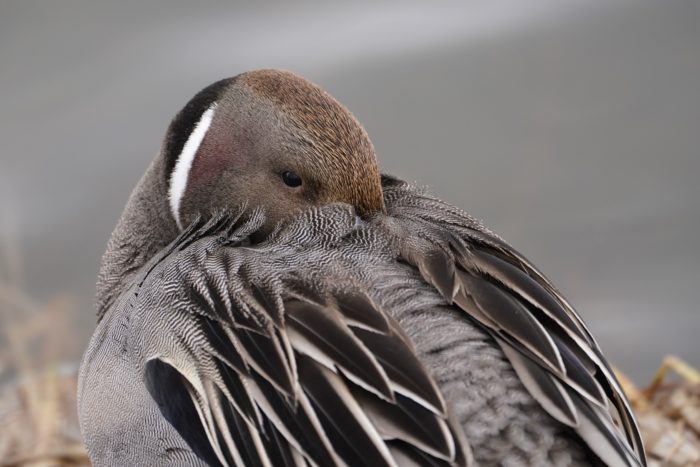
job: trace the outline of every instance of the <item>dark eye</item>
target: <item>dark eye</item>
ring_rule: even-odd
[[[297,187],[301,185],[302,184],[302,180],[301,179],[298,175],[294,173],[289,171],[286,171],[282,173],[282,178],[285,184],[291,187]]]

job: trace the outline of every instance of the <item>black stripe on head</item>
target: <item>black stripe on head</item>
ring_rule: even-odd
[[[208,86],[195,95],[175,117],[170,124],[166,136],[164,145],[165,171],[166,183],[168,187],[170,183],[170,178],[180,154],[192,131],[204,112],[215,102],[220,98],[222,91],[238,78],[234,77],[218,81]]]

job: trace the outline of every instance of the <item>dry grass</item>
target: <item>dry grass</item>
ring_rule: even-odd
[[[81,441],[76,412],[76,373],[74,369],[64,371],[50,371],[24,379],[22,383],[5,389],[0,395],[0,425],[2,429],[0,440],[0,466],[33,466],[38,467],[79,466],[90,465]]]
[[[18,237],[6,231],[0,237],[0,467],[17,466],[73,466],[89,464],[80,436],[76,410],[76,372],[74,367],[58,369],[59,358],[73,345],[79,345],[72,336],[71,324],[75,318],[75,306],[69,296],[57,297],[45,303],[37,302],[23,292],[21,264],[18,245],[12,240]]]
[[[2,327],[0,334],[0,380],[5,382],[0,388],[0,467],[13,466],[52,466],[89,465],[80,437],[76,409],[76,372],[74,367],[59,369],[55,361],[56,355],[66,346],[61,337],[70,336],[69,319],[70,302],[65,299],[58,299],[40,307],[35,306],[7,287],[0,287],[0,320]]]
[[[663,362],[652,382],[644,389],[639,389],[622,375],[618,374],[636,413],[651,466],[677,467],[684,466],[700,466],[700,372],[676,357],[668,356]]]

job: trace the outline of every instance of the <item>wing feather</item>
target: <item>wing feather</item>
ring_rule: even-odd
[[[424,279],[435,287],[447,302],[463,310],[469,318],[484,328],[499,344],[521,380],[531,394],[552,417],[574,428],[596,456],[612,465],[646,465],[640,434],[625,395],[592,336],[574,310],[553,287],[545,277],[521,255],[475,220],[462,212],[405,184],[393,180],[387,185],[392,193],[387,194],[389,214],[398,220],[388,225],[401,225],[402,231],[396,236],[412,233],[399,247],[401,258],[418,269]],[[614,419],[622,423],[620,427],[615,426]]]
[[[144,372],[147,387],[166,417],[199,456],[214,465],[431,465],[470,465],[474,460],[458,424],[454,423],[433,379],[418,360],[411,339],[383,308],[384,302],[362,285],[362,270],[354,282],[335,284],[322,274],[305,274],[303,263],[290,267],[300,249],[319,248],[329,250],[354,228],[354,217],[346,208],[328,208],[322,215],[314,211],[267,243],[252,248],[239,243],[261,224],[258,210],[246,217],[219,216],[190,228],[145,270],[148,277],[161,260],[175,271],[161,283],[156,281],[165,274],[152,274],[155,285],[144,278],[139,284],[145,292],[168,291],[158,296],[156,313],[168,314],[169,332],[181,358],[168,359],[170,350],[155,342]],[[390,239],[380,255],[395,254],[396,268],[414,267],[445,301],[488,332],[500,346],[527,390],[553,418],[574,429],[597,457],[612,465],[645,465],[643,449],[631,409],[613,373],[581,319],[544,276],[522,256],[468,215],[395,179],[384,178],[386,217],[365,233]],[[267,257],[280,257],[279,268],[292,272],[284,277],[274,268],[258,269]]]
[[[214,220],[178,240],[189,246],[171,249],[178,259],[166,261],[175,272],[153,274],[152,282],[142,281],[139,299],[147,303],[151,294],[158,306],[147,309],[160,317],[156,321],[169,327],[163,333],[174,338],[166,341],[156,338],[148,341],[152,359],[143,374],[163,414],[197,454],[212,465],[313,466],[381,465],[394,467],[400,465],[392,453],[417,459],[418,465],[470,465],[469,448],[459,426],[449,421],[446,406],[436,385],[416,356],[410,338],[361,287],[348,285],[321,293],[313,283],[286,276],[284,280],[273,273],[262,276],[255,270],[265,248],[229,247],[233,241],[209,236],[225,225],[224,239],[243,238],[239,224]],[[167,295],[153,293],[166,287],[157,285],[167,280]],[[401,449],[389,445],[401,439]]]

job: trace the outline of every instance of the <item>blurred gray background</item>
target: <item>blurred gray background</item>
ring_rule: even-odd
[[[156,151],[169,120],[194,93],[211,82],[252,68],[273,67],[293,70],[320,84],[350,108],[365,125],[376,146],[384,170],[429,185],[436,193],[482,219],[543,269],[582,314],[613,363],[641,383],[648,380],[664,355],[674,353],[700,366],[700,182],[700,3],[696,0],[592,0],[570,1],[536,0],[320,4],[298,2],[259,5],[177,1],[117,2],[2,0],[0,4],[0,206],[3,280],[27,295],[43,328],[41,339],[55,339],[48,363],[78,359],[95,323],[92,299],[99,258],[129,193]],[[56,297],[70,297],[66,314],[44,314],[43,303],[55,303]],[[24,317],[0,312],[1,327]],[[14,345],[6,335],[0,345]]]

